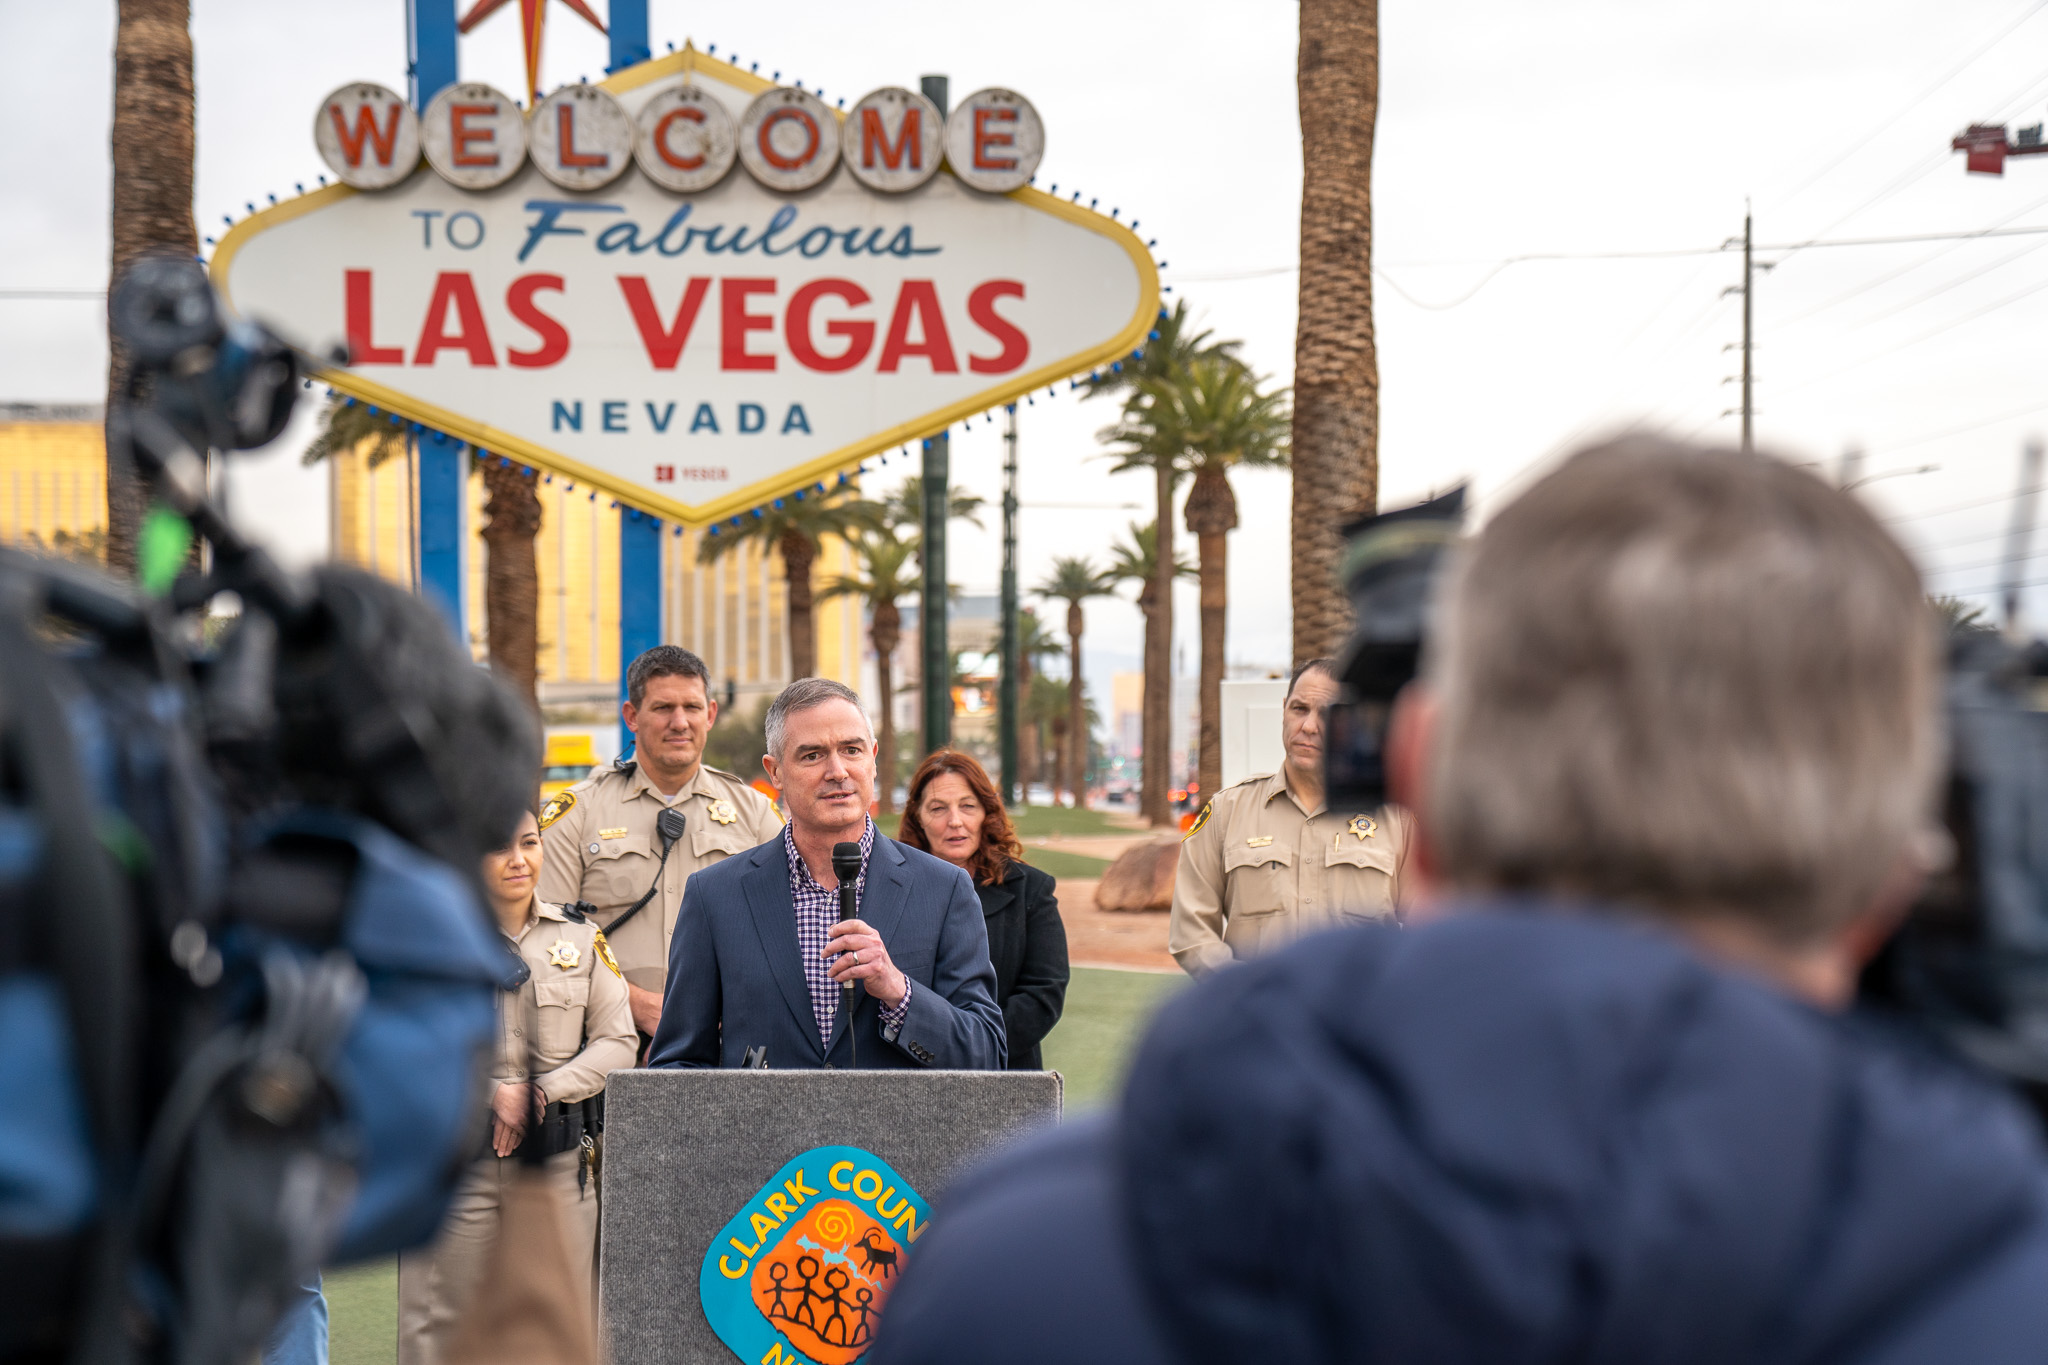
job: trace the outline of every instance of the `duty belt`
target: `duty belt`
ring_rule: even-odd
[[[538,1144],[538,1155],[545,1158],[578,1148],[587,1136],[594,1138],[602,1134],[604,1126],[604,1097],[601,1093],[588,1099],[572,1103],[552,1102],[545,1106],[539,1119],[524,1139],[522,1147],[529,1143]],[[484,1137],[482,1155],[495,1155],[489,1132]]]

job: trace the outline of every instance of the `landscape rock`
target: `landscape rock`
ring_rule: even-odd
[[[1127,848],[1105,871],[1096,890],[1096,903],[1099,910],[1117,912],[1164,911],[1170,909],[1181,840],[1174,836],[1167,836]]]

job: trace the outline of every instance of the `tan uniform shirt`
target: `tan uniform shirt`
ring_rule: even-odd
[[[595,922],[606,930],[610,947],[630,984],[658,993],[664,990],[669,947],[686,880],[691,873],[778,836],[782,825],[770,801],[735,775],[703,765],[672,799],[663,796],[635,763],[623,769],[610,765],[559,794],[542,811],[544,859],[539,888],[540,896],[560,902],[584,900],[596,906]],[[644,894],[654,880],[662,851],[655,820],[666,804],[673,804],[686,816],[686,829],[670,854],[656,895],[614,936],[608,926]]]
[[[1196,977],[1244,958],[1267,952],[1310,932],[1392,914],[1398,896],[1400,867],[1409,828],[1407,814],[1389,806],[1371,817],[1336,816],[1322,807],[1306,811],[1289,791],[1281,774],[1254,777],[1219,792],[1203,811],[1181,847],[1169,924],[1169,949],[1186,972]]]
[[[576,1103],[603,1091],[609,1071],[633,1067],[639,1044],[622,978],[595,948],[595,925],[568,921],[559,905],[540,900],[524,931],[511,941],[532,974],[526,984],[500,1001],[499,1082],[536,1081],[549,1102]]]

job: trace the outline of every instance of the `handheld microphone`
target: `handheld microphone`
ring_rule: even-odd
[[[862,864],[861,846],[857,841],[835,843],[831,861],[838,881],[840,919],[842,923],[857,918],[857,882],[861,874]],[[841,1009],[848,1022],[848,1035],[851,1052],[850,1066],[857,1069],[857,1041],[853,1031],[854,983],[850,980],[842,987]]]

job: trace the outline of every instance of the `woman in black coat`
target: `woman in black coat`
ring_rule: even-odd
[[[993,783],[977,760],[961,751],[941,750],[928,756],[913,775],[898,840],[963,868],[971,877],[983,906],[991,959],[997,979],[996,1000],[1005,1018],[1009,1069],[1042,1069],[1040,1043],[1059,1019],[1069,976],[1066,942],[1052,875],[1024,863],[1020,844]]]

